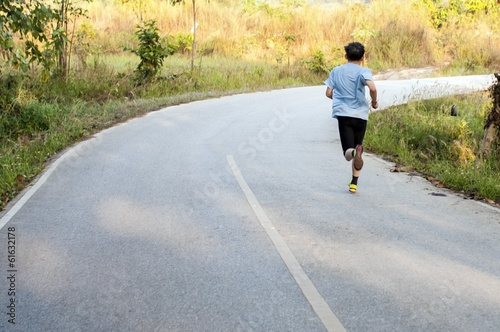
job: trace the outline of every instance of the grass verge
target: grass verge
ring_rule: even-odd
[[[367,149],[409,169],[417,171],[438,186],[445,187],[455,190],[475,199],[484,199],[491,203],[495,202],[500,205],[500,150],[497,145],[488,159],[484,160],[477,159],[478,152],[484,133],[484,119],[491,106],[490,96],[486,92],[463,96],[458,96],[421,101],[393,107],[370,115],[365,143]],[[454,103],[458,109],[458,116],[450,116],[450,110]]]

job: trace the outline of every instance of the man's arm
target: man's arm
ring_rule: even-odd
[[[333,90],[331,88],[327,87],[326,92],[326,97],[328,97],[330,99],[334,98],[333,97]]]
[[[372,101],[371,102],[372,107],[375,109],[379,108],[378,107],[377,94],[377,90],[375,85],[373,81],[369,80],[366,80],[366,83],[369,89],[370,96]]]

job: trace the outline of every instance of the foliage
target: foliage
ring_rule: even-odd
[[[144,25],[137,25],[136,35],[139,41],[139,47],[136,49],[128,49],[133,53],[140,57],[140,62],[136,70],[137,78],[139,82],[142,82],[150,80],[156,76],[161,69],[164,59],[177,51],[178,47],[179,46],[170,44],[165,45],[165,38],[160,38],[158,32],[159,30],[156,26],[156,22],[153,20],[142,23]]]
[[[380,31],[374,28],[373,22],[369,22],[367,23],[363,23],[359,26],[355,28],[352,34],[352,36],[354,40],[358,40],[363,43],[365,43],[370,40],[379,36],[380,35]]]
[[[193,43],[194,41],[193,34],[190,33],[188,34],[180,32],[176,34],[175,39],[176,43],[178,46],[178,52],[183,53],[190,53],[188,52],[192,50]]]
[[[80,64],[82,64],[84,69],[86,68],[87,64],[87,58],[90,56],[96,56],[101,53],[101,49],[100,45],[96,43],[97,30],[91,23],[87,21],[83,21],[79,26],[75,34],[75,39],[73,43],[73,52],[76,56]]]
[[[303,59],[302,60],[308,70],[315,74],[319,74],[328,75],[333,68],[340,65],[345,62],[344,54],[345,55],[343,48],[337,48],[331,50],[331,55],[327,57],[322,50],[315,50],[311,57]]]
[[[64,36],[61,30],[54,29],[54,23],[59,17],[57,10],[51,8],[40,1],[36,0],[28,2],[20,1],[0,0],[0,46],[4,54],[12,65],[25,71],[29,70],[29,64],[33,62],[39,62],[46,68],[50,68],[54,60],[54,52],[59,51]],[[24,49],[22,50],[16,47],[15,43],[14,34],[19,34],[20,38],[24,40]]]
[[[321,74],[328,74],[331,69],[327,65],[324,52],[320,50],[316,50],[313,54],[311,58],[303,60],[309,70],[314,73]]]
[[[44,69],[42,78],[47,79],[49,75],[53,73],[53,69],[59,66],[59,72],[66,73],[68,54],[67,50],[68,44],[68,24],[71,19],[84,15],[84,10],[74,6],[70,0],[62,0],[53,3],[60,8],[54,8],[39,0],[25,1],[18,1],[0,0],[0,47],[8,62],[13,66],[25,72],[30,68],[30,64],[40,64]],[[24,48],[19,48],[16,44],[17,39],[24,41]]]
[[[447,1],[439,0],[414,0],[413,3],[417,6],[426,8],[428,10],[431,24],[438,29],[451,22],[453,18],[459,18],[463,23],[463,20],[475,20],[479,14],[494,11],[498,11],[497,6],[498,8],[497,0],[451,0]]]

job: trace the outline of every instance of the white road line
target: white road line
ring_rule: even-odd
[[[55,161],[49,168],[30,189],[26,192],[8,212],[0,219],[0,230],[9,222],[26,203],[36,192],[47,180],[50,176],[55,170],[61,162],[65,160],[69,155],[73,153],[74,149],[71,149]]]
[[[345,331],[345,329],[307,275],[286,243],[274,226],[259,203],[240,171],[232,155],[227,155],[227,160],[235,177],[253,210],[281,257],[312,307],[328,331]]]

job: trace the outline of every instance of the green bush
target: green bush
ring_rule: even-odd
[[[324,52],[320,50],[316,50],[309,59],[304,59],[303,61],[307,68],[312,72],[316,74],[328,74],[333,66],[327,64],[326,58]]]
[[[172,41],[172,47],[176,48],[177,49],[179,53],[187,54],[191,51],[194,40],[194,35],[190,33],[189,34],[181,33],[177,33],[175,37]]]
[[[165,45],[166,42],[164,38],[160,38],[158,33],[159,29],[156,27],[156,23],[153,19],[137,26],[136,35],[139,41],[139,47],[136,49],[128,49],[133,53],[140,57],[140,63],[136,69],[137,79],[140,82],[148,81],[155,77],[161,69],[164,59],[177,51],[178,46],[170,44]]]

